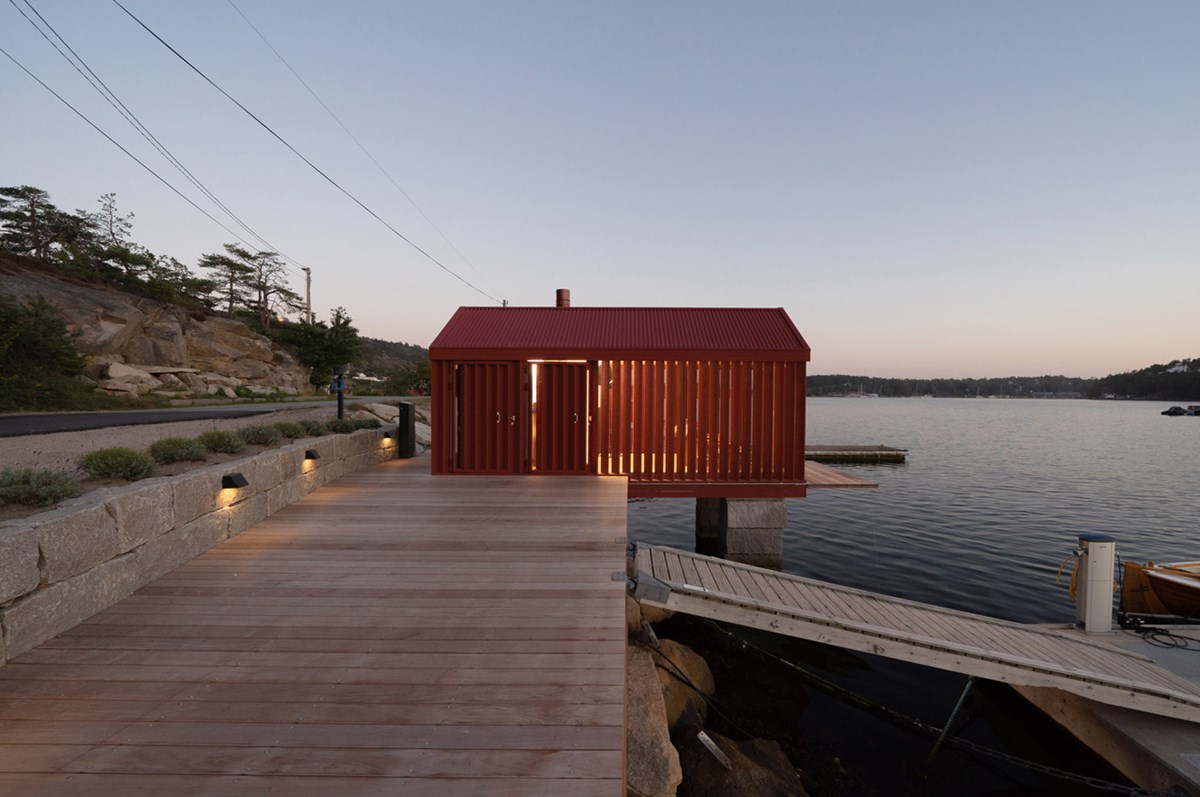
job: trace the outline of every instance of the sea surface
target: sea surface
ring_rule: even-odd
[[[934,604],[1022,622],[1071,622],[1076,612],[1056,574],[1082,533],[1106,533],[1118,539],[1117,554],[1123,559],[1167,561],[1200,558],[1200,418],[1161,416],[1168,403],[1069,400],[809,398],[807,440],[813,444],[883,444],[909,450],[908,462],[899,465],[835,466],[878,483],[878,489],[822,489],[788,502],[784,571]],[[915,774],[930,745],[817,694],[796,723],[826,740],[846,767],[862,767],[861,794],[1100,794],[1090,788],[1023,772],[1011,764],[980,765],[973,756],[943,751],[932,773],[918,780]],[[966,737],[1089,775],[1106,775],[1104,767],[1006,689],[985,688],[969,700]],[[964,686],[964,677],[870,656],[839,656],[837,666],[816,667],[820,674],[941,727]],[[694,500],[655,499],[630,503],[630,539],[694,549]]]

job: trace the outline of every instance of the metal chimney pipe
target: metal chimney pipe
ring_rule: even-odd
[[[561,288],[556,290],[556,307],[565,308],[569,308],[571,304],[570,290],[565,288]]]

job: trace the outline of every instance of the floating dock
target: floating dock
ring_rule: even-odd
[[[72,629],[0,667],[0,794],[27,797],[138,795],[377,795],[381,794],[620,797],[624,792],[625,588],[611,575],[624,572],[627,501],[623,478],[430,476],[428,457],[393,461],[342,477]]]
[[[1177,794],[1200,795],[1200,724],[1140,712],[1103,703],[1057,689],[1014,685],[1016,691],[1082,741],[1141,787]],[[1165,642],[1150,644],[1138,634],[1126,631],[1086,638],[1114,648],[1147,657],[1157,665],[1194,684],[1200,684],[1200,626],[1163,627],[1183,636],[1186,646],[1166,646]],[[1060,633],[1083,638],[1084,633],[1072,627],[1058,627]]]
[[[1161,668],[1145,656],[1054,630],[958,611],[823,582],[666,547],[638,545],[636,552],[635,598],[663,608],[1007,683],[1061,689],[1104,703],[1200,723],[1200,687]]]
[[[905,463],[908,454],[908,450],[881,445],[805,445],[805,459],[813,462],[836,464],[862,464]]]
[[[1182,796],[1200,794],[1200,657],[1195,649],[1153,648],[1133,634],[1087,635],[1070,627],[1026,625],[886,596],[659,546],[637,546],[632,589],[639,600],[671,610],[1007,683],[1140,786]],[[1200,647],[1200,627],[1181,632],[1194,636],[1196,647]]]

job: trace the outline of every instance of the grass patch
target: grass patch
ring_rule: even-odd
[[[327,430],[325,424],[315,420],[309,419],[305,419],[298,422],[303,429],[307,436],[321,436],[325,434]]]
[[[271,426],[261,425],[257,426],[250,426],[239,429],[238,433],[245,442],[250,445],[271,446],[275,445],[281,440],[282,436],[278,429]]]
[[[79,495],[81,491],[78,482],[65,472],[42,469],[22,468],[0,470],[0,505],[17,504],[40,507],[54,504],[62,500]]]
[[[366,418],[364,419],[355,419],[354,424],[356,429],[376,429],[381,427],[381,423],[379,419],[375,418]]]
[[[300,438],[306,436],[306,432],[304,428],[301,424],[292,422],[281,421],[274,424],[274,428],[279,431],[282,436],[292,439]]]
[[[123,447],[113,447],[90,452],[80,457],[79,464],[91,478],[115,478],[130,481],[135,481],[148,477],[153,470],[154,462],[149,454]]]
[[[158,464],[169,464],[184,461],[202,461],[208,456],[208,450],[200,441],[190,438],[166,438],[149,445],[148,452]]]
[[[208,451],[230,454],[237,454],[244,450],[246,443],[238,433],[229,431],[210,431],[200,435],[196,438]]]
[[[358,428],[353,420],[349,419],[336,419],[327,422],[325,425],[328,431],[339,434],[348,434],[353,432]]]

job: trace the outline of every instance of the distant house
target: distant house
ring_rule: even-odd
[[[628,476],[630,496],[733,497],[805,496],[805,381],[810,349],[783,309],[571,307],[568,291],[560,291],[557,307],[461,307],[431,344],[433,473],[441,474],[587,474]]]

